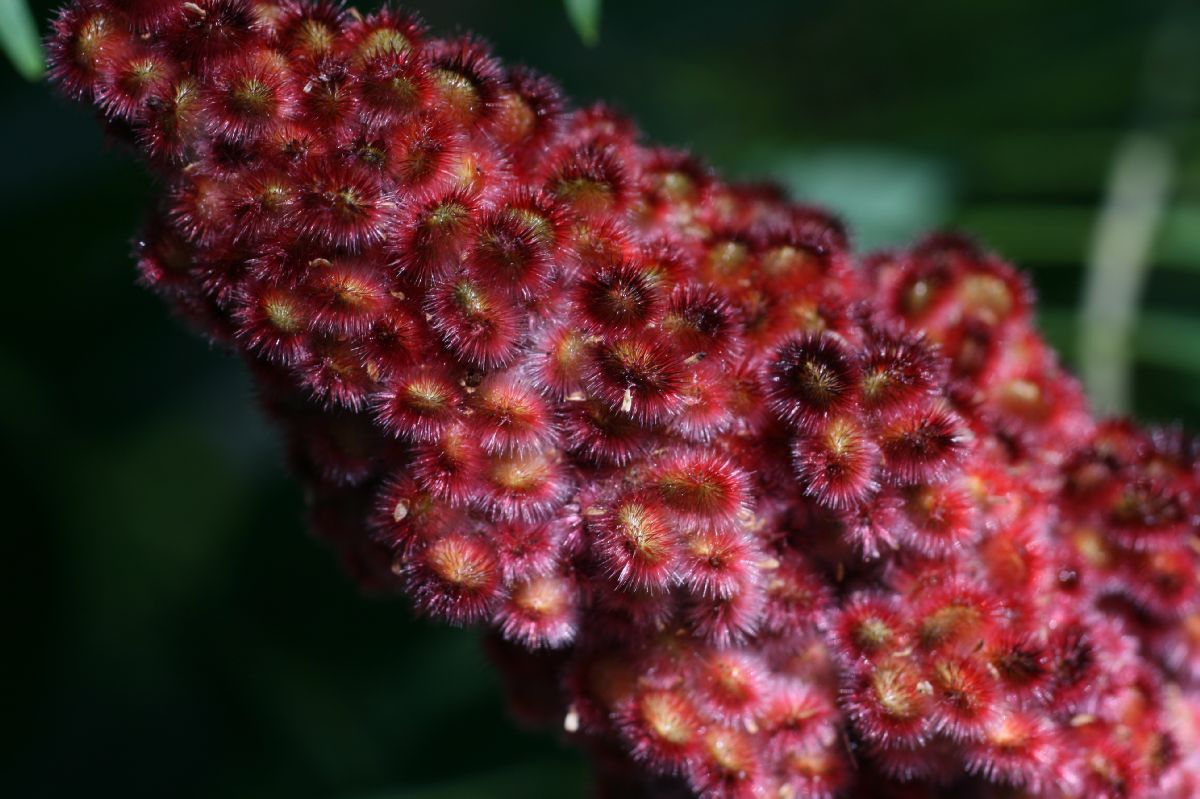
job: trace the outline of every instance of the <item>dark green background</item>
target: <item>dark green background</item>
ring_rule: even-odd
[[[284,472],[275,438],[253,408],[250,385],[238,362],[187,334],[133,278],[129,243],[153,187],[135,162],[105,145],[89,113],[0,67],[0,438],[3,442],[4,628],[3,792],[11,796],[335,797],[339,799],[576,796],[584,791],[583,765],[550,734],[513,731],[475,635],[414,622],[402,602],[362,598],[303,527],[300,492]],[[653,139],[698,150],[724,171],[744,177],[777,173],[803,194],[845,210],[868,243],[904,241],[926,224],[964,225],[1029,269],[1042,299],[1046,329],[1070,363],[1087,243],[1118,141],[1143,126],[1170,143],[1178,158],[1171,206],[1158,240],[1136,342],[1135,397],[1139,416],[1200,426],[1200,156],[1195,63],[1189,61],[1200,26],[1188,3],[1018,0],[923,2],[683,2],[607,0],[599,48],[581,47],[556,0],[430,1],[420,9],[439,31],[473,30],[491,39],[502,56],[554,73],[578,100],[606,98],[637,117]],[[33,4],[44,23],[49,5]]]

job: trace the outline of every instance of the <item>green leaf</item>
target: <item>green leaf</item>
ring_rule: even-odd
[[[0,0],[0,44],[18,72],[29,80],[39,80],[46,71],[40,38],[30,10],[25,0]]]
[[[571,23],[583,42],[589,46],[595,46],[599,38],[599,32],[602,0],[564,0],[565,9]]]
[[[868,148],[839,149],[799,152],[763,153],[763,168],[753,170],[769,174],[779,181],[798,199],[832,208],[843,214],[856,236],[857,243],[865,250],[903,244],[925,231],[945,223],[952,206],[953,188],[950,170],[939,161],[902,151]]]
[[[1172,370],[1189,375],[1200,375],[1200,349],[1194,343],[1200,340],[1200,323],[1191,317],[1169,312],[1147,309],[1140,313],[1133,336],[1132,349],[1137,364]],[[1038,314],[1038,328],[1044,332],[1048,340],[1061,352],[1076,357],[1079,341],[1078,312],[1060,308],[1045,308]]]

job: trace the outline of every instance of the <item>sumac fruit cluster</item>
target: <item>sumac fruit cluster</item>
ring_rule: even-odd
[[[572,109],[553,80],[502,64],[478,38],[433,38],[414,17],[389,9],[366,15],[327,0],[75,0],[58,15],[49,47],[60,90],[95,106],[110,134],[138,149],[161,183],[158,205],[136,247],[141,279],[202,334],[244,356],[310,497],[312,524],[368,587],[406,592],[420,612],[457,625],[486,624],[517,714],[559,725],[594,756],[601,794],[826,799],[833,797],[1191,798],[1200,794],[1197,447],[1183,433],[1097,419],[1032,326],[1030,288],[1009,265],[961,235],[935,234],[903,250],[856,256],[839,221],[824,210],[793,204],[772,186],[725,183],[690,154],[644,143],[633,124],[604,106]]]

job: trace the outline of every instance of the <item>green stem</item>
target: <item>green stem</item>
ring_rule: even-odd
[[[1131,345],[1137,322],[1137,311],[1151,261],[1156,237],[1166,212],[1173,169],[1173,153],[1163,138],[1145,133],[1133,133],[1122,142],[1114,159],[1104,202],[1096,222],[1091,241],[1080,326],[1079,356],[1082,376],[1098,412],[1126,414],[1131,408]]]

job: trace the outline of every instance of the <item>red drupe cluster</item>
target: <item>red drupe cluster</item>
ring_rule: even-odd
[[[1188,799],[1200,794],[1200,604],[1197,597],[1199,467],[1196,445],[1181,434],[1093,420],[1079,390],[1032,328],[1030,290],[1011,267],[964,238],[937,234],[901,251],[854,257],[842,226],[823,210],[791,204],[773,187],[724,183],[688,154],[644,144],[632,124],[604,107],[571,110],[553,82],[524,68],[507,68],[476,38],[433,39],[414,18],[388,9],[365,17],[330,0],[75,0],[55,21],[52,71],[63,91],[96,105],[111,134],[135,144],[162,181],[161,203],[137,248],[141,278],[204,334],[245,356],[311,498],[311,520],[367,586],[405,591],[421,612],[457,625],[486,624],[518,714],[558,724],[592,755],[604,795],[829,799],[833,797],[996,797]]]

